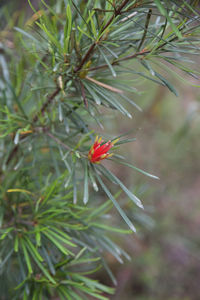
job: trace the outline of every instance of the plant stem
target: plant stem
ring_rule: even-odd
[[[56,137],[49,132],[45,132],[46,134],[47,135],[57,143],[61,145],[66,149],[72,151],[74,150],[72,149],[61,141],[61,140]]]
[[[98,42],[97,42],[98,41],[93,42],[93,43],[88,50],[80,63],[75,69],[74,72],[76,73],[81,70],[81,69],[83,66],[88,60],[92,53],[94,49],[97,44],[97,43],[102,40],[103,36],[101,36],[101,37]],[[115,17],[119,15],[120,15],[121,11],[129,1],[130,0],[124,0],[121,5],[120,5],[118,9],[115,10],[115,12],[105,25],[102,30],[103,33],[109,26],[112,22]]]
[[[130,55],[120,59],[116,60],[111,63],[111,65],[116,65],[120,62],[135,58],[136,57],[150,53],[152,51],[148,50],[144,51],[142,49],[142,51],[134,53],[135,54]],[[104,68],[106,68],[109,66],[106,64],[103,65],[95,67],[89,69],[88,72],[93,71]]]
[[[39,115],[44,113],[46,109],[49,105],[59,93],[61,90],[60,86],[59,88],[58,86],[57,88],[53,93],[49,95],[47,99],[42,106],[42,108],[41,108],[39,113],[38,113],[33,117],[33,121],[34,123],[38,121]]]

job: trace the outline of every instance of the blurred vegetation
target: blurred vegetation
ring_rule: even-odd
[[[160,181],[155,184],[150,181],[144,185],[137,173],[127,173],[127,169],[122,172],[121,177],[129,178],[140,191],[140,196],[145,202],[145,212],[149,218],[140,217],[140,230],[136,240],[128,237],[125,246],[133,257],[133,261],[125,266],[117,266],[113,263],[113,268],[117,269],[119,285],[115,296],[110,299],[158,300],[198,300],[200,296],[199,289],[200,264],[199,253],[200,206],[199,202],[200,188],[200,162],[199,158],[200,144],[200,119],[199,114],[200,110],[199,93],[197,88],[186,86],[176,81],[180,95],[176,98],[164,89],[146,85],[143,91],[151,89],[150,93],[145,93],[143,100],[143,114],[147,117],[143,118],[137,115],[131,123],[137,133],[137,139],[127,151],[137,165],[145,167],[149,166],[149,170],[156,170],[156,175],[160,176]],[[128,128],[130,128],[130,122],[122,125]],[[198,84],[197,80],[193,80],[190,84]],[[116,127],[120,129],[117,122]]]

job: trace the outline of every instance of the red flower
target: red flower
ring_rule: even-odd
[[[110,155],[108,152],[114,145],[119,139],[114,140],[113,142],[109,141],[105,143],[104,142],[101,137],[99,139],[98,136],[97,136],[94,143],[91,148],[88,154],[88,159],[93,163],[98,163],[102,160],[112,156],[113,154],[111,153]]]

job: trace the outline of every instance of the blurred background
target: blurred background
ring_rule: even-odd
[[[133,120],[128,120],[120,115],[108,112],[108,117],[104,122],[105,132],[118,135],[132,130],[131,137],[137,137],[135,142],[120,147],[120,154],[124,155],[132,164],[153,174],[159,176],[160,180],[154,180],[123,166],[120,169],[110,162],[108,163],[118,177],[137,194],[142,201],[145,208],[143,212],[130,206],[125,207],[129,216],[137,226],[137,234],[123,236],[118,242],[129,254],[133,259],[121,264],[108,254],[106,258],[118,282],[115,295],[110,299],[115,300],[200,300],[199,286],[200,280],[200,191],[200,98],[199,88],[195,86],[200,84],[196,79],[192,80],[182,74],[185,80],[181,80],[168,76],[168,80],[173,82],[180,94],[177,98],[164,87],[158,86],[151,82],[138,80],[131,84],[139,91],[133,95],[133,100],[142,107],[143,111],[139,112],[130,107],[133,114]],[[19,15],[23,15],[25,9],[31,13],[26,0],[24,1],[1,1],[0,8],[2,14],[6,7],[8,24],[5,24],[5,18],[0,21],[1,28],[0,41],[5,43],[7,36],[11,36],[12,28]],[[98,273],[98,279],[107,284],[112,285],[109,279],[103,270]],[[119,215],[114,213],[112,220],[115,224],[119,222]],[[8,47],[12,48],[12,44],[7,43]],[[200,58],[195,62],[200,63]],[[133,67],[137,68],[137,64]]]
[[[125,183],[135,191],[144,204],[144,212],[126,210],[138,225],[138,230],[135,236],[122,237],[121,246],[132,256],[132,261],[122,265],[112,261],[114,273],[117,275],[118,285],[116,293],[112,300],[124,299],[151,300],[200,300],[199,282],[200,278],[200,240],[199,236],[200,226],[200,137],[200,96],[198,88],[193,87],[187,83],[183,84],[177,81],[175,85],[179,92],[179,97],[175,96],[163,87],[159,87],[147,82],[142,85],[139,90],[145,93],[133,99],[143,107],[143,113],[135,112],[133,120],[129,121],[125,120],[115,121],[116,130],[123,132],[132,128],[137,140],[128,146],[124,146],[123,154],[136,166],[158,176],[161,180],[150,179],[123,166],[115,172]],[[194,80],[193,84],[198,84]]]

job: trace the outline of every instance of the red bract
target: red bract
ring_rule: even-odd
[[[114,140],[113,142],[109,141],[105,143],[104,142],[101,137],[99,139],[98,136],[97,136],[94,143],[91,148],[88,154],[88,159],[93,163],[98,163],[102,160],[112,156],[113,154],[111,153],[110,155],[108,152],[114,145],[119,139]]]

